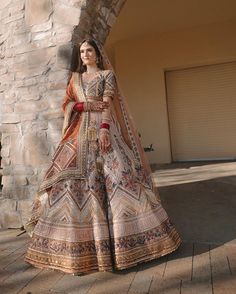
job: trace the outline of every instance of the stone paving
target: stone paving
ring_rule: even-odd
[[[0,230],[0,294],[14,293],[25,294],[70,294],[74,293],[83,294],[178,294],[236,294],[236,199],[235,195],[236,187],[236,162],[221,163],[181,164],[159,168],[154,174],[154,181],[158,180],[159,189],[163,205],[181,234],[183,242],[178,251],[154,261],[143,264],[128,270],[118,271],[111,273],[97,272],[83,276],[65,275],[55,271],[37,269],[25,263],[23,257],[30,239],[26,234],[17,236],[22,232],[18,229]]]
[[[97,272],[83,276],[77,276],[67,275],[54,271],[37,269],[25,263],[23,259],[26,248],[30,238],[25,234],[16,236],[22,232],[19,230],[12,229],[0,231],[0,293],[5,294],[11,294],[15,293],[24,294],[63,294],[70,294],[74,293],[83,294],[123,294],[127,293],[132,294],[159,294],[164,293],[173,294],[177,293],[186,294],[191,293],[202,294],[236,294],[236,246],[233,244],[213,244],[184,242],[177,252],[148,263],[142,264],[132,269],[110,273],[111,272]]]

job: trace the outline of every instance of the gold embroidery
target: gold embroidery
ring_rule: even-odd
[[[104,158],[99,154],[96,160],[96,167],[98,171],[98,172],[102,173],[103,172],[104,162]]]
[[[62,135],[64,135],[68,127],[69,127],[71,115],[72,115],[73,108],[76,103],[77,102],[69,102],[65,110],[64,119],[62,131]]]
[[[97,134],[96,123],[95,121],[91,121],[90,124],[90,126],[88,128],[88,141],[91,142],[96,141],[97,139]]]
[[[65,170],[62,170],[58,173],[43,180],[37,193],[41,193],[45,191],[45,189],[50,188],[54,184],[65,178],[85,179],[87,175],[86,167],[87,161],[88,148],[87,133],[89,122],[89,112],[82,112],[80,115],[81,124],[80,124],[78,140],[78,151],[76,159],[76,167],[69,168]],[[87,101],[82,89],[81,88],[81,80],[79,73],[73,73],[73,84],[75,89],[76,99],[79,102],[85,102]],[[64,125],[64,130],[66,130],[68,122],[70,121],[71,116],[74,104],[77,102],[69,103],[66,111]]]
[[[88,145],[87,139],[88,131],[89,120],[90,120],[89,116],[89,112],[82,112],[82,119],[81,126],[79,132],[80,135],[78,139],[78,144],[79,148],[78,149],[77,166],[81,173],[81,177],[86,176],[86,165],[87,161]],[[81,79],[81,75],[78,73],[74,73],[74,83],[77,94],[81,102],[86,102],[87,100],[82,89]]]

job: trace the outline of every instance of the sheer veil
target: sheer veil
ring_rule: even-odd
[[[129,109],[127,101],[122,92],[118,81],[116,76],[117,88],[117,92],[113,100],[114,106],[112,112],[116,117],[119,127],[124,139],[127,144],[131,149],[134,155],[135,161],[135,166],[138,168],[144,168],[149,175],[151,172],[150,166],[146,157],[143,147],[142,147],[138,132],[133,118]],[[102,56],[104,69],[109,69],[115,72],[103,47],[99,42],[95,41],[97,45]]]

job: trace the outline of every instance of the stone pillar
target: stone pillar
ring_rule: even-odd
[[[72,48],[72,44],[78,42],[85,37],[91,36],[104,43],[109,32],[125,1],[124,0],[6,0],[0,2],[0,63],[0,128],[2,149],[1,150],[2,183],[3,187],[0,196],[0,227],[14,228],[22,226],[29,215],[31,206],[35,193],[60,139],[62,120],[61,104],[65,91]]]

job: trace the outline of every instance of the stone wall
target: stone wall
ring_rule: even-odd
[[[0,2],[0,128],[2,148],[1,152],[2,182],[3,186],[0,201],[0,227],[21,227],[29,214],[33,198],[51,157],[60,138],[62,122],[61,104],[65,91],[72,48],[72,44],[76,43],[85,37],[91,36],[104,43],[108,34],[125,1],[126,0],[6,0]]]

